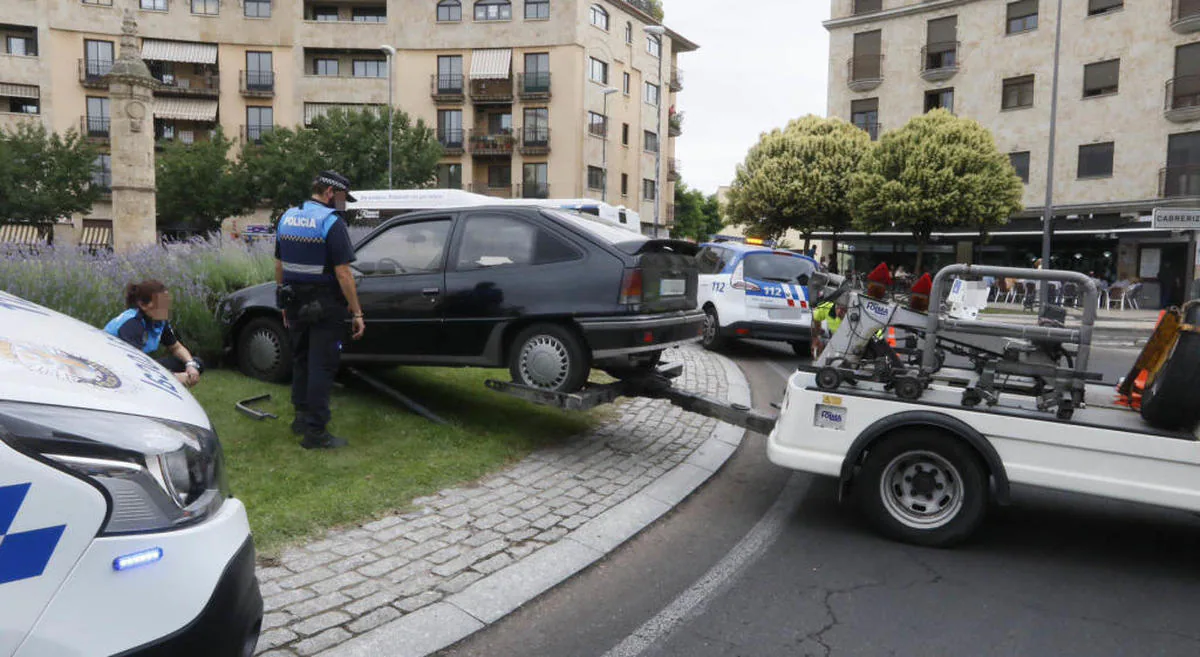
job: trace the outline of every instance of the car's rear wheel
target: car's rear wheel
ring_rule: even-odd
[[[720,330],[721,330],[719,316],[716,310],[713,306],[706,306],[704,310],[705,314],[702,337],[702,346],[709,350],[717,350],[723,347],[725,343],[725,338],[721,335]]]
[[[590,355],[579,335],[565,327],[554,324],[536,324],[520,332],[512,342],[509,357],[509,370],[515,383],[550,391],[570,393],[577,391],[585,385],[590,371]]]
[[[272,317],[259,317],[248,322],[237,335],[237,362],[242,372],[248,376],[273,383],[284,383],[290,380],[292,369],[292,355],[288,333],[280,319]]]

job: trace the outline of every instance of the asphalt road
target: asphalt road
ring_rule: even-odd
[[[721,472],[672,513],[601,562],[483,632],[441,653],[446,657],[559,656],[565,657],[847,655],[1200,655],[1200,626],[1194,621],[1200,593],[1200,519],[1188,514],[1021,488],[1014,490],[1014,506],[993,510],[975,540],[955,550],[923,549],[887,541],[870,532],[849,506],[838,505],[833,481],[780,469],[765,460],[765,437],[751,434]],[[781,396],[783,378],[799,362],[788,350],[757,343],[734,346],[730,352],[750,379],[756,407],[765,409]],[[1137,352],[1103,349],[1096,352],[1095,367],[1109,382],[1125,372]]]

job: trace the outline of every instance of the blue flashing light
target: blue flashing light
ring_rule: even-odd
[[[143,566],[159,561],[163,558],[163,552],[162,548],[154,548],[115,558],[113,562],[113,570],[120,572]]]

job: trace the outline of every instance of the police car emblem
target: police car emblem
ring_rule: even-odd
[[[0,338],[0,362],[5,361],[21,366],[32,372],[75,383],[80,383],[106,389],[115,389],[121,387],[121,380],[113,371],[97,363],[52,347],[12,341]]]

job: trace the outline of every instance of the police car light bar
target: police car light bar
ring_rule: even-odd
[[[164,557],[162,548],[153,548],[117,558],[113,560],[113,569],[119,572],[151,564],[160,560]]]

